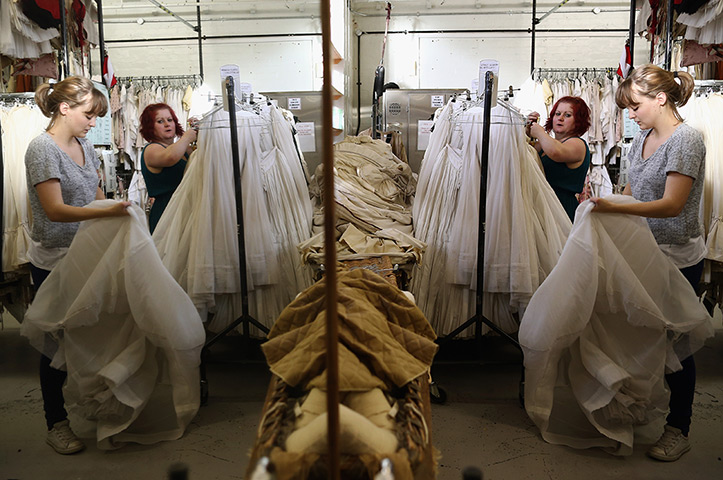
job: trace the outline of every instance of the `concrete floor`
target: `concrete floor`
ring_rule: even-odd
[[[569,479],[723,479],[723,334],[719,311],[716,335],[697,356],[698,379],[691,436],[692,450],[678,462],[667,464],[648,459],[644,454],[646,446],[641,442],[630,457],[614,457],[596,449],[578,450],[545,443],[518,402],[521,356],[515,349],[498,338],[483,338],[481,362],[474,364],[457,360],[476,357],[477,346],[471,341],[458,342],[441,352],[433,369],[434,380],[449,394],[446,405],[432,405],[432,440],[441,454],[438,479],[459,480],[464,466],[475,465],[482,469],[486,480]],[[182,439],[150,446],[131,445],[112,452],[98,451],[92,439],[91,426],[71,415],[71,423],[78,434],[86,438],[87,450],[69,457],[56,454],[44,442],[45,429],[37,373],[38,355],[19,334],[17,324],[6,315],[0,339],[0,480],[141,479],[164,479],[169,465],[181,461],[190,467],[190,480],[241,479],[247,465],[269,379],[267,368],[264,362],[232,363],[228,361],[239,346],[239,339],[227,338],[214,347],[214,362],[208,365],[209,401],[200,411]],[[657,434],[661,425],[647,427],[648,436]]]

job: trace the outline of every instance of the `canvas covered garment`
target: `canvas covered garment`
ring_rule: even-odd
[[[371,390],[375,388],[389,389],[402,386],[428,371],[437,348],[434,332],[419,308],[398,289],[376,274],[365,269],[338,273],[339,361],[339,389],[343,392]],[[326,390],[325,303],[325,281],[322,280],[300,294],[281,314],[268,336],[269,340],[262,347],[272,372],[289,384],[305,390],[316,387]]]
[[[710,317],[687,280],[659,248],[644,218],[619,214],[599,214],[592,212],[594,204],[587,200],[578,208],[574,225],[558,263],[531,299],[520,326],[519,339],[523,349],[526,372],[525,393],[525,408],[547,442],[579,448],[604,447],[616,454],[625,455],[632,452],[635,425],[645,424],[665,413],[669,404],[663,374],[681,369],[680,362],[701,347],[705,339],[713,334]],[[606,197],[615,202],[637,202],[633,197],[617,195]]]
[[[96,421],[98,447],[102,449],[116,448],[124,442],[151,443],[180,438],[200,406],[199,375],[200,354],[205,338],[202,322],[193,303],[164,267],[145,224],[145,215],[138,206],[130,206],[128,216],[83,221],[67,253],[44,281],[26,314],[21,331],[40,352],[52,359],[51,366],[69,372],[63,394],[70,410],[89,420]],[[91,202],[90,207],[107,207],[112,199]]]

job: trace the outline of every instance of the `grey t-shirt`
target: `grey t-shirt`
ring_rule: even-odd
[[[95,199],[99,182],[98,171],[100,163],[90,141],[83,138],[78,138],[84,153],[85,164],[82,168],[77,164],[57,145],[47,131],[31,141],[25,155],[27,183],[33,218],[31,238],[46,248],[69,247],[79,227],[79,222],[53,222],[49,220],[40,202],[35,185],[54,178],[59,180],[64,204],[74,206],[83,207]]]
[[[693,186],[682,212],[677,217],[661,218],[646,218],[651,230],[658,244],[685,244],[692,238],[702,235],[703,229],[700,219],[700,203],[703,189],[706,151],[702,134],[686,124],[681,124],[665,142],[647,159],[643,159],[642,152],[644,141],[651,130],[645,130],[638,133],[632,142],[628,157],[630,162],[629,175],[632,194],[635,199],[645,202],[662,199],[668,172],[675,172],[694,178]]]

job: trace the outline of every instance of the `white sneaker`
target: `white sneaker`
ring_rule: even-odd
[[[66,419],[53,425],[53,428],[47,433],[46,441],[57,453],[65,455],[75,453],[82,450],[86,447],[81,440],[74,434],[69,425],[69,421]]]
[[[687,437],[683,435],[680,429],[673,427],[669,425],[665,425],[664,432],[656,444],[647,451],[647,455],[657,460],[670,462],[678,460],[684,454],[690,450],[691,446]]]

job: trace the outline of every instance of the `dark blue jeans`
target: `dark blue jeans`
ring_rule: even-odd
[[[696,379],[696,370],[693,356],[692,355],[681,362],[683,368],[679,371],[669,374],[665,374],[665,378],[671,393],[669,404],[669,414],[666,420],[668,425],[672,426],[681,430],[684,436],[688,436],[692,414],[692,408]],[[696,290],[702,274],[704,261],[702,259],[698,264],[679,270]]]
[[[64,407],[64,399],[62,389],[67,376],[66,372],[50,367],[51,359],[41,354],[39,370],[40,382],[46,421],[48,430],[52,429],[54,424],[67,418],[67,413]],[[30,269],[35,291],[37,292],[40,286],[50,273],[50,271],[38,268],[31,264]]]

